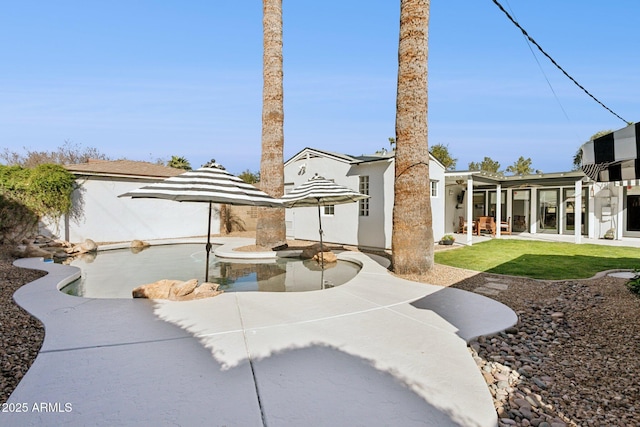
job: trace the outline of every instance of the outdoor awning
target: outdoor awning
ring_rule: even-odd
[[[619,181],[614,183],[615,186],[620,186],[624,187],[629,186],[640,186],[640,179],[638,180],[631,180]]]
[[[602,136],[586,143],[581,147],[582,153],[582,171],[593,180],[600,182],[609,182],[640,179],[640,123],[635,123],[624,128]]]

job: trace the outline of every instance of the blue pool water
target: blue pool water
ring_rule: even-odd
[[[171,245],[153,246],[138,253],[125,249],[98,252],[95,256],[86,256],[74,260],[71,264],[82,269],[82,277],[66,286],[61,290],[67,294],[91,298],[131,298],[131,291],[138,286],[164,279],[188,280],[196,278],[200,284],[204,282],[206,253],[202,244]],[[209,264],[209,282],[221,284],[220,288],[226,292],[258,291],[275,292],[294,292],[318,290],[339,286],[354,277],[360,269],[358,265],[344,261],[326,265],[323,273],[318,263],[312,260],[303,260],[295,258],[279,258],[275,260],[234,260],[234,262],[222,261],[211,254]]]

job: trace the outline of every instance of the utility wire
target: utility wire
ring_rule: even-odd
[[[633,123],[624,119],[604,104],[581,85],[570,75],[548,54],[541,47],[518,23],[504,8],[497,0],[492,0],[495,5],[501,10],[516,27],[521,30],[525,37],[539,49],[561,72],[583,91],[605,109],[628,125]]]
[[[538,57],[532,47],[531,43],[525,36],[524,38],[525,42],[538,66],[545,80],[564,115],[568,122],[571,123],[571,120],[568,115],[554,88],[549,79],[542,66]],[[514,19],[516,19],[515,14],[508,0],[505,1]]]

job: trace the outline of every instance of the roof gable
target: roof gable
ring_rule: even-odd
[[[359,161],[355,157],[348,155],[320,150],[308,147],[306,147],[300,151],[293,156],[285,162],[285,166],[296,161],[309,159],[312,158],[319,158],[321,157],[328,158],[347,163],[351,163]]]

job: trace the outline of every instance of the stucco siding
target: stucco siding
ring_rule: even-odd
[[[62,218],[58,224],[45,224],[45,232],[54,236],[74,242],[79,242],[89,238],[98,242],[127,241],[135,239],[146,240],[207,235],[208,203],[191,203],[157,199],[132,199],[127,197],[119,198],[118,195],[148,184],[148,180],[127,179],[100,177],[85,178],[78,180],[80,187],[74,194],[74,208],[79,213],[71,218]],[[217,234],[219,230],[218,206],[214,205],[214,213],[212,217],[212,234]]]
[[[366,162],[351,162],[336,156],[326,155],[310,150],[307,154],[305,150],[285,164],[285,192],[298,186],[317,173],[325,178],[333,180],[337,183],[359,191],[360,176],[369,176],[369,216],[360,216],[359,203],[351,203],[335,206],[335,215],[321,215],[324,234],[324,241],[328,242],[374,248],[391,248],[392,221],[394,197],[394,161],[392,157]],[[295,208],[286,210],[287,232],[288,237],[292,238],[317,241],[319,237],[317,208]],[[444,235],[445,179],[444,169],[438,162],[430,161],[430,179],[437,182],[437,195],[431,199],[432,207],[432,218],[434,239],[438,240]]]

